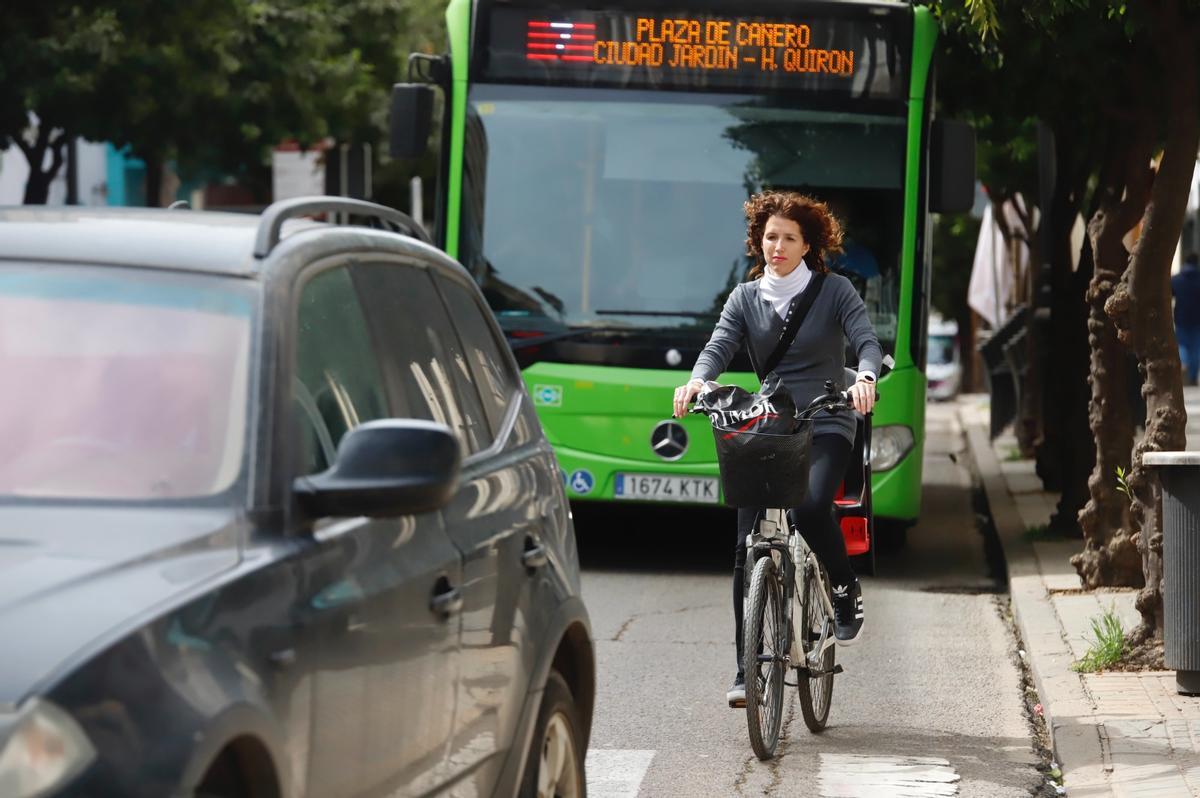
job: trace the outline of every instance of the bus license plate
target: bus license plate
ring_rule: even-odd
[[[719,480],[716,478],[650,474],[637,474],[617,473],[615,480],[615,497],[619,499],[639,499],[648,500],[705,503],[717,503],[719,499]]]

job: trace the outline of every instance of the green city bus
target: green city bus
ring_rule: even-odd
[[[572,500],[714,503],[721,500],[715,447],[706,417],[671,420],[672,388],[684,382],[730,291],[747,276],[743,201],[764,188],[800,191],[826,200],[846,227],[846,252],[831,265],[859,287],[884,351],[896,365],[880,382],[872,445],[874,509],[878,517],[909,523],[919,515],[925,411],[925,342],[929,299],[930,211],[964,210],[974,194],[973,140],[969,127],[933,119],[933,58],[938,26],[927,9],[904,3],[855,0],[681,3],[674,12],[660,2],[451,0],[446,13],[451,51],[443,57],[413,56],[409,75],[444,92],[435,239],[476,278],[513,347]],[[392,152],[415,156],[425,147],[433,89],[416,82],[396,86],[392,108]],[[758,385],[744,352],[722,379],[754,390]]]

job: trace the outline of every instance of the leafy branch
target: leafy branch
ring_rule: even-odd
[[[1128,474],[1123,467],[1117,466],[1115,470],[1117,482],[1117,490],[1125,495],[1132,506],[1134,499],[1131,487],[1128,481]]]

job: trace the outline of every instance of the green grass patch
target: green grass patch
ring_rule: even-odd
[[[1126,648],[1125,635],[1121,621],[1114,610],[1110,609],[1098,618],[1093,618],[1091,622],[1093,638],[1089,643],[1089,649],[1082,659],[1072,664],[1071,668],[1077,672],[1097,672],[1111,667],[1119,661],[1124,654]]]
[[[1008,448],[1004,455],[1003,459],[1007,462],[1013,462],[1022,460],[1023,458],[1019,447],[1014,446]]]

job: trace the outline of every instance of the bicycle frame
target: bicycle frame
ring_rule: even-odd
[[[805,671],[805,675],[818,670],[823,654],[835,641],[832,631],[833,610],[824,576],[815,556],[798,531],[792,528],[785,510],[778,508],[767,508],[757,528],[747,537],[748,554],[747,563],[749,567],[761,556],[775,556],[784,578],[786,628],[789,639],[787,666]],[[824,618],[819,643],[807,656],[801,651],[794,623],[795,608],[801,600],[808,586],[807,579],[814,579],[824,610]]]

